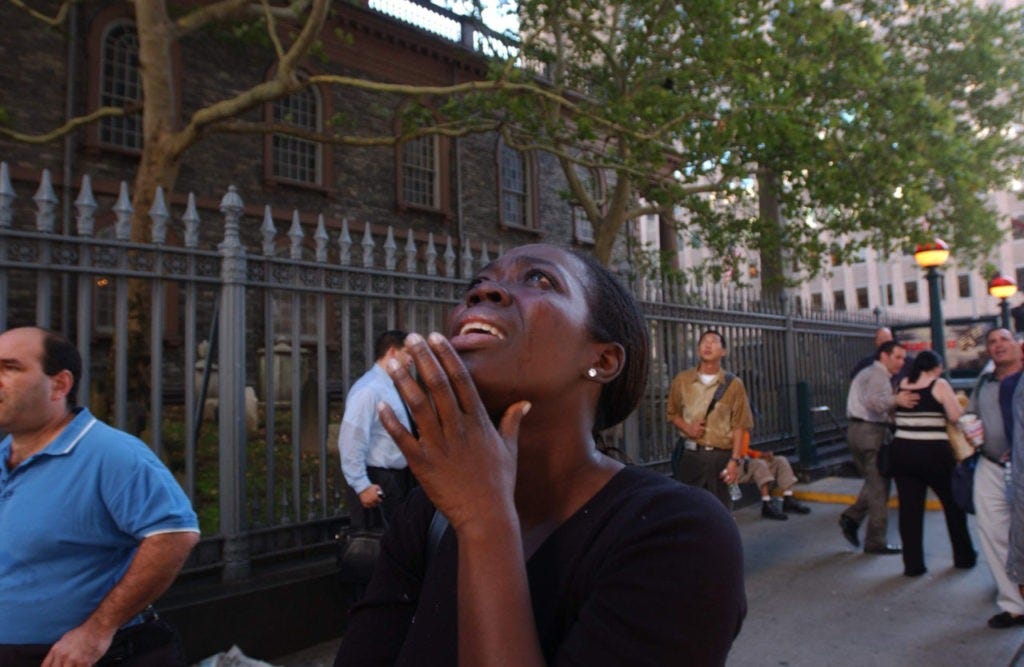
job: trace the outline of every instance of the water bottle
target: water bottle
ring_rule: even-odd
[[[729,485],[729,491],[730,497],[733,502],[737,502],[742,498],[743,494],[741,489],[738,483],[735,482]]]

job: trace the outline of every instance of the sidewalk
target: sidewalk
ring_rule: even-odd
[[[954,570],[942,513],[934,510],[925,514],[925,551],[929,573],[914,579],[903,577],[901,556],[871,556],[852,548],[842,536],[836,522],[845,505],[852,502],[862,483],[860,479],[831,477],[797,487],[797,495],[813,508],[809,516],[792,516],[785,522],[762,520],[757,503],[734,513],[744,542],[748,616],[730,654],[728,667],[761,667],[765,665],[852,667],[938,667],[968,664],[998,667],[1024,667],[1024,627],[993,631],[985,625],[988,618],[999,611],[994,603],[995,587],[983,557],[972,571]],[[283,667],[320,667],[332,665],[337,640],[268,662]],[[889,542],[899,543],[896,511],[890,509]],[[978,548],[973,516],[968,519]]]
[[[749,615],[727,661],[730,667],[750,667],[769,664],[799,667],[828,664],[832,667],[981,665],[1024,667],[1017,653],[1024,645],[1024,627],[996,631],[987,627],[986,620],[999,611],[994,602],[995,588],[987,563],[980,555],[977,567],[967,571],[954,569],[943,516],[939,511],[925,512],[925,556],[929,572],[918,579],[902,577],[902,557],[865,555],[845,542],[837,523],[840,512],[853,501],[862,484],[862,479],[827,478],[798,487],[798,495],[806,499],[829,498],[831,503],[813,502],[810,516],[792,516],[786,523],[762,520],[756,505],[735,513],[744,543]],[[890,509],[889,542],[899,544],[897,512]],[[973,517],[968,518],[976,549],[978,544]]]

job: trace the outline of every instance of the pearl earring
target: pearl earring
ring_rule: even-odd
[[[587,370],[586,374],[589,379],[594,379],[598,376],[598,371],[594,368],[592,367]]]

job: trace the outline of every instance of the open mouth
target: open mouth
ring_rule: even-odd
[[[480,335],[486,335],[495,337],[500,340],[504,340],[506,335],[496,327],[487,323],[478,321],[471,321],[462,325],[458,332],[457,336]]]

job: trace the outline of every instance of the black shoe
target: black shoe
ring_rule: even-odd
[[[852,519],[845,515],[840,515],[839,522],[843,535],[850,544],[855,547],[860,547],[860,542],[858,536],[858,531],[859,525]]]
[[[974,567],[977,562],[977,557],[976,552],[971,558],[963,560],[958,560],[954,559],[954,567],[958,569],[970,569]]]
[[[876,555],[894,555],[902,553],[902,549],[896,546],[887,544],[880,547],[865,547],[864,553]]]
[[[922,575],[927,572],[927,567],[921,567],[919,568],[905,568],[904,576],[911,577],[917,577]]]
[[[770,501],[762,501],[762,508],[761,512],[762,518],[766,518],[776,520],[788,520],[788,516],[783,512],[776,508],[774,504]]]
[[[783,496],[782,510],[787,513],[808,514],[811,512],[810,508],[799,502],[796,498],[790,495]]]
[[[995,629],[1003,629],[1024,624],[1024,615],[1015,616],[1005,611],[995,615],[988,620],[988,627]]]

